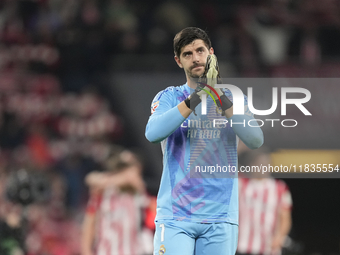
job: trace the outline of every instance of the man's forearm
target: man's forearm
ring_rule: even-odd
[[[229,120],[228,121],[232,127],[237,136],[243,141],[245,145],[251,149],[256,149],[262,146],[262,145],[264,141],[263,133],[261,129],[258,125],[257,122],[251,117],[247,115],[232,115],[232,117],[227,119]],[[251,123],[252,126],[249,126],[248,123],[250,120],[254,120]]]
[[[151,142],[155,143],[160,142],[166,138],[170,135],[183,123],[186,118],[185,116],[189,116],[191,112],[187,107],[183,101],[179,105],[159,115],[155,116],[151,116],[147,125],[145,134],[147,139]]]
[[[127,181],[123,172],[112,175],[108,175],[107,173],[99,172],[91,172],[85,177],[85,181],[87,185],[93,188],[102,189],[113,186],[117,186],[118,187],[126,183]]]
[[[84,217],[84,219],[82,229],[81,248],[81,254],[84,255],[92,255],[92,246],[94,239],[95,219],[95,214],[90,214],[86,213]]]
[[[280,221],[279,226],[280,226],[278,231],[277,234],[283,238],[285,238],[288,234],[291,228],[292,223],[291,214],[290,210],[283,210],[282,212],[281,210]]]
[[[177,107],[182,116],[185,118],[189,117],[190,113],[191,115],[192,110],[189,108],[187,106],[183,100],[182,102],[177,105]]]
[[[278,219],[277,228],[274,234],[272,245],[272,249],[275,251],[280,251],[282,248],[284,244],[286,238],[291,228],[291,214],[290,210],[285,210],[285,209],[281,211],[279,216]]]
[[[233,115],[233,106],[230,107],[230,108],[224,111],[225,115],[227,118],[231,118]]]

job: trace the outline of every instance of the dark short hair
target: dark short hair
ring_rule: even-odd
[[[174,48],[174,52],[177,57],[180,57],[181,51],[183,47],[193,42],[194,40],[199,39],[203,40],[203,41],[208,49],[212,48],[211,47],[211,42],[206,32],[203,30],[199,28],[195,27],[187,27],[175,35],[174,40],[174,45],[173,43]]]
[[[117,173],[122,171],[129,167],[134,166],[141,167],[142,165],[142,160],[139,154],[136,152],[130,150],[118,145],[114,145],[116,146],[112,146],[108,156],[104,164],[104,171],[107,171],[113,173]],[[128,153],[127,155],[131,155],[128,159],[125,154]]]

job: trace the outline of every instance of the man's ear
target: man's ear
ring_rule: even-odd
[[[214,49],[211,47],[209,51],[209,54],[214,54]]]
[[[175,55],[174,58],[176,62],[180,68],[184,68],[183,67],[179,58]]]

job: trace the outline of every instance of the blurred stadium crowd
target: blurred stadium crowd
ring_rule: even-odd
[[[124,70],[135,71],[145,68],[137,59],[160,54],[171,54],[173,34],[188,26],[197,26],[208,30],[222,67],[232,77],[281,76],[304,77],[308,76],[327,77],[339,75],[340,65],[340,2],[335,0],[302,0],[298,1],[280,0],[180,1],[72,0],[2,0],[0,4],[0,179],[0,216],[2,221],[17,226],[23,214],[27,220],[23,227],[31,234],[17,239],[26,246],[30,255],[79,255],[80,223],[89,194],[83,178],[91,171],[101,169],[112,144],[125,142],[120,140],[124,133],[124,117],[117,114],[117,107],[110,96],[108,78],[111,73],[121,70],[120,62],[122,54],[125,59]],[[38,187],[38,198],[21,197],[13,193],[10,202],[6,196],[8,186],[14,185],[16,179],[34,178],[37,173],[44,178],[43,182],[50,185]],[[177,66],[160,64],[155,70],[165,68],[177,70]],[[49,190],[48,200],[44,195],[44,190]]]

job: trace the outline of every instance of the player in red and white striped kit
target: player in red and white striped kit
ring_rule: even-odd
[[[114,156],[112,162],[108,162],[109,167],[113,173],[92,173],[88,176],[87,181],[91,188],[91,193],[83,224],[82,249],[82,255],[139,255],[145,252],[141,241],[142,225],[142,210],[148,203],[144,190],[144,184],[141,175],[141,165],[133,156],[132,152],[124,151],[117,156]],[[152,243],[152,234],[149,239]]]
[[[267,174],[257,173],[248,178],[239,178],[239,237],[237,254],[251,254],[272,255],[281,254],[281,250],[285,240],[291,227],[291,214],[292,202],[291,195],[287,186],[283,181],[274,179]],[[248,152],[253,155],[248,156],[247,165],[252,165],[270,164],[270,159],[269,154],[259,151],[257,152]]]

